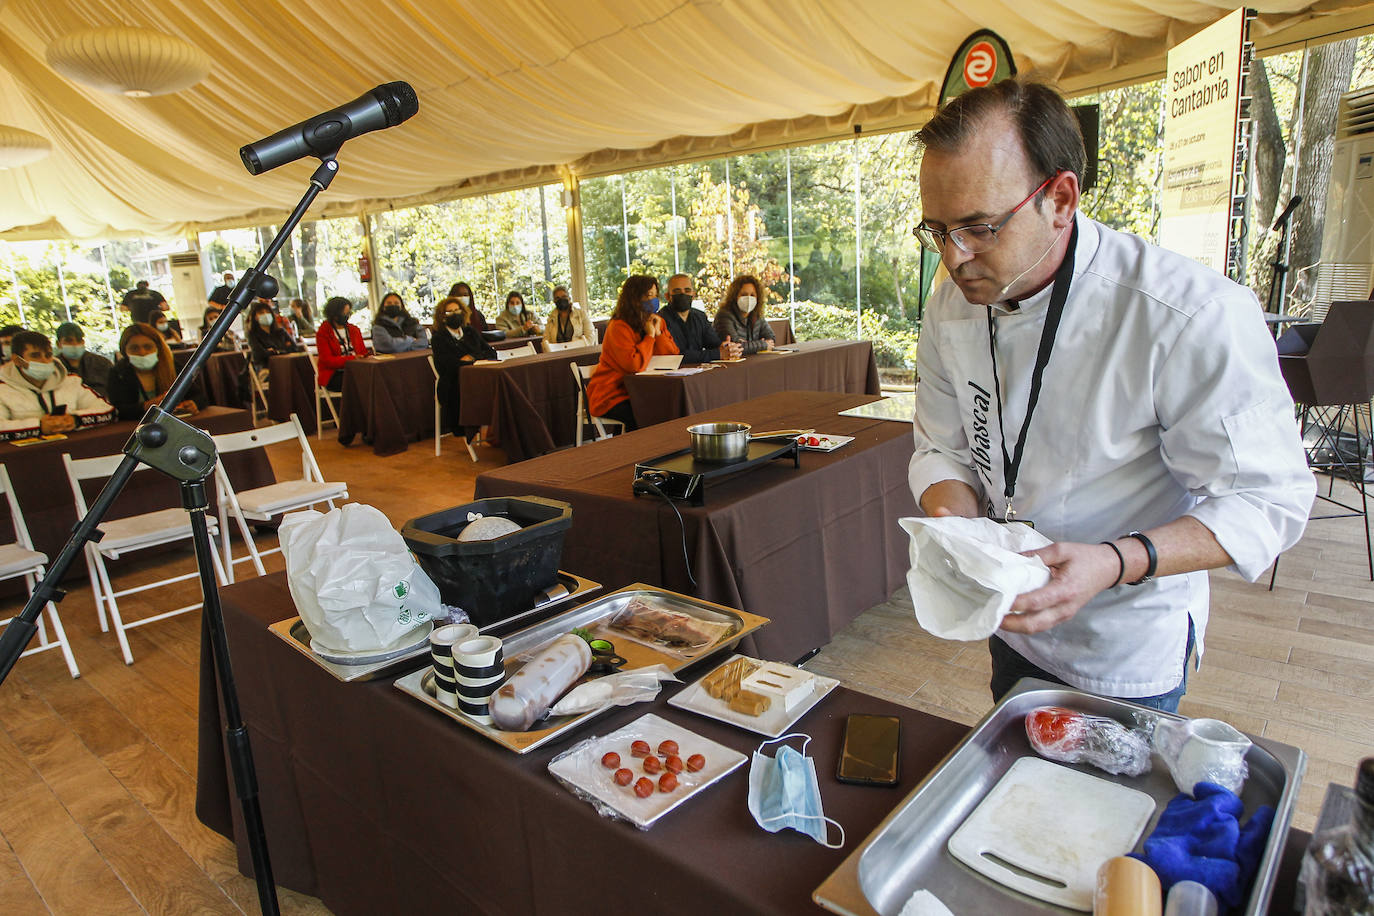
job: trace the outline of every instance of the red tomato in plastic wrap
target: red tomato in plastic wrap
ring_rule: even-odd
[[[687,759],[686,764],[688,770],[694,772],[701,771],[706,765],[706,760],[702,754],[693,754]]]
[[[677,755],[679,752],[679,747],[678,742],[668,739],[661,742],[658,746],[658,751],[659,755],[665,757]]]
[[[1076,746],[1081,739],[1082,733],[1081,723],[1082,714],[1064,707],[1042,707],[1031,711],[1026,717],[1025,724],[1028,737],[1034,747],[1052,747],[1062,751]]]
[[[622,786],[628,786],[634,779],[634,774],[629,768],[621,768],[614,773],[613,778],[616,784]]]
[[[662,764],[659,758],[651,755],[644,758],[643,763],[643,768],[646,773],[653,774],[659,773],[662,769]]]
[[[674,773],[666,772],[660,776],[658,785],[660,792],[667,793],[674,791],[678,786],[678,778]]]
[[[613,770],[619,768],[621,760],[620,755],[614,752],[609,752],[602,756],[601,764],[605,767]]]
[[[644,757],[651,753],[651,749],[647,741],[639,740],[635,740],[631,746],[631,754],[635,757]]]
[[[637,796],[641,798],[646,798],[653,794],[655,790],[655,785],[653,781],[647,777],[640,777],[636,782],[634,786],[634,791]]]
[[[684,763],[680,757],[672,754],[664,759],[664,768],[668,771],[675,774],[683,771],[684,767]]]

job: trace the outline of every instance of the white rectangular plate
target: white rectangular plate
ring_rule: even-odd
[[[712,697],[700,683],[720,666],[715,667],[700,679],[681,690],[667,701],[671,705],[769,737],[780,737],[832,691],[839,684],[838,680],[820,675],[813,675],[812,694],[789,712],[783,709],[781,703],[775,703],[760,716],[751,716],[735,711],[725,701]],[[721,665],[744,656],[733,655]],[[751,662],[759,663],[757,659],[749,658]]]
[[[608,735],[587,740],[549,764],[549,772],[566,786],[592,797],[641,829],[648,829],[661,817],[745,763],[746,755],[696,734],[652,713],[647,714]],[[681,759],[700,753],[706,758],[706,767],[695,773],[684,770],[678,775],[679,786],[671,793],[656,792],[645,798],[638,798],[633,789],[634,782],[623,788],[613,781],[614,770],[602,766],[601,757],[610,750],[621,756],[621,767],[633,770],[636,779],[645,775],[657,784],[662,772],[647,775],[642,768],[642,759],[630,755],[631,742],[640,739],[647,741],[656,757],[659,742],[668,739],[678,741]]]
[[[819,445],[813,446],[805,443],[798,446],[803,450],[821,452],[832,452],[854,441],[855,437],[834,435],[826,436],[819,434],[810,434],[821,441]]]

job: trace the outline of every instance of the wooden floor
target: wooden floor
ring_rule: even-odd
[[[0,914],[255,913],[254,884],[238,874],[233,846],[200,824],[194,815],[199,623],[192,613],[131,632],[135,665],[124,666],[113,635],[99,632],[88,591],[73,583],[61,610],[83,677],[73,681],[56,651],[24,659],[0,690]],[[1327,781],[1352,783],[1357,759],[1374,753],[1374,601],[1358,519],[1314,521],[1301,544],[1284,556],[1275,592],[1227,573],[1213,573],[1213,603],[1203,670],[1192,677],[1182,712],[1224,718],[1244,730],[1303,747],[1311,757],[1295,823],[1311,828]],[[901,595],[854,620],[808,667],[839,678],[858,689],[970,724],[990,709],[986,645],[943,642],[921,633]],[[352,498],[379,507],[394,523],[471,498],[476,472],[502,464],[500,452],[479,446],[476,466],[452,440],[445,440],[445,456],[435,460],[430,443],[419,443],[402,455],[378,460],[365,448],[342,449],[326,435],[315,451],[328,478],[348,481]],[[188,551],[143,564],[119,566],[127,583],[165,568],[192,568]],[[282,890],[283,912],[327,913],[320,901]],[[185,584],[152,595],[157,607],[174,607],[195,599]],[[296,458],[284,447],[273,447],[278,474],[295,474]],[[152,605],[133,596],[122,605],[128,618],[146,613]],[[269,571],[282,568],[276,555],[267,559]]]

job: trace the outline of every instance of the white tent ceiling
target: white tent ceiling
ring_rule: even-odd
[[[1019,4],[1001,0],[419,0],[344,4],[319,0],[0,0],[0,122],[48,137],[55,153],[37,164],[0,172],[0,238],[32,238],[178,234],[193,229],[274,221],[297,200],[312,169],[307,161],[250,177],[237,157],[239,146],[351,99],[383,81],[408,80],[420,96],[420,114],[401,126],[352,140],[340,153],[340,175],[311,215],[337,215],[547,180],[816,139],[921,123],[928,117],[951,53],[975,28],[993,27],[1011,44],[1021,71],[1036,70],[1070,90],[1157,73],[1167,47],[1230,10],[1197,0],[1046,0]],[[149,27],[185,39],[214,57],[210,76],[189,91],[133,100],[87,88],[57,75],[44,60],[47,44],[73,30],[114,25]],[[1352,0],[1275,0],[1264,5],[1253,35],[1261,48],[1369,26],[1374,20],[1374,4]]]

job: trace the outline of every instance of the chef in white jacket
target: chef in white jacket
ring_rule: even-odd
[[[23,331],[14,335],[12,343],[12,359],[0,367],[0,440],[25,438],[43,434],[56,434],[109,422],[115,417],[112,406],[84,383],[80,377],[69,374],[61,360],[55,360],[51,344],[46,336],[37,332]]]
[[[1200,658],[1208,611],[1208,569],[1229,566],[1252,581],[1301,536],[1315,492],[1272,341],[1253,293],[1207,267],[1096,222],[1077,212],[1084,151],[1076,120],[1052,88],[1013,79],[964,94],[946,105],[921,132],[922,243],[939,252],[951,277],[927,303],[920,339],[910,485],[924,513],[1029,521],[1056,544],[1036,552],[1052,570],[1048,586],[1019,596],[991,644],[994,698],[1002,695],[1023,675],[1046,677],[1086,690],[1175,711],[1186,686],[1186,663],[1194,642]]]

